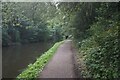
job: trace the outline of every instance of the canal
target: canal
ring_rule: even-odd
[[[33,63],[37,60],[35,59],[38,58],[40,56],[51,47],[52,47],[52,43],[48,42],[50,43],[34,43],[16,46],[4,47],[2,49],[2,74],[3,78],[14,78],[18,75],[26,68],[28,64]]]

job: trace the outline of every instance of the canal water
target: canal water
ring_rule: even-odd
[[[36,57],[37,58],[41,55],[51,47],[52,47],[53,44],[51,43],[33,43],[29,44],[21,45],[17,46],[3,47],[2,50],[2,74],[3,78],[14,78],[18,75],[26,68],[28,64],[33,63],[36,61]]]

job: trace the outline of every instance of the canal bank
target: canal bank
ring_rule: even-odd
[[[29,64],[27,68],[20,74],[17,76],[17,79],[25,78],[29,80],[33,78],[37,78],[38,74],[42,71],[44,67],[50,60],[57,50],[58,48],[64,41],[59,42],[55,43],[53,47],[51,48],[46,52],[38,58],[37,59],[33,64]]]

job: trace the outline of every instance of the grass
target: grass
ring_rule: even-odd
[[[60,45],[65,41],[63,41],[55,43],[53,47],[51,48],[37,59],[35,63],[31,64],[29,64],[27,68],[20,74],[18,75],[16,79],[19,80],[23,79],[26,80],[33,80],[38,77],[38,75],[41,71],[42,73],[42,71],[45,66],[49,61],[55,53]]]

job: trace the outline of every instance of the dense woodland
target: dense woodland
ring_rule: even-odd
[[[119,66],[120,62],[119,57],[120,53],[118,45],[119,38],[118,37],[118,29],[120,25],[120,18],[119,20],[120,15],[119,6],[118,8],[119,3],[80,3],[76,2],[56,3],[47,3],[41,2],[43,3],[2,3],[2,45],[4,46],[8,46],[14,43],[21,43],[19,44],[27,43],[51,41],[59,41],[65,39],[67,35],[69,37],[68,38],[73,40],[79,51],[79,57],[84,61],[85,69],[81,71],[83,77],[99,78],[100,79],[107,78],[111,79],[112,78],[119,78],[120,76]]]
[[[60,30],[61,24],[56,20],[53,18],[58,15],[56,8],[54,4],[46,3],[3,3],[2,8],[3,19],[2,23],[3,25],[2,29],[3,35],[2,33],[3,39],[3,46],[7,46],[13,43],[27,43],[36,42],[52,40],[57,41],[61,39],[61,35]]]

